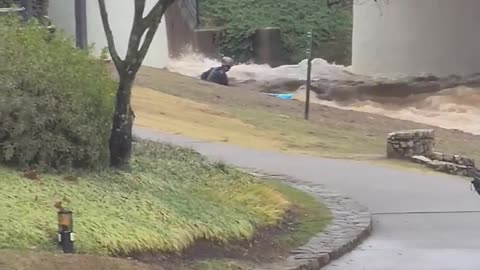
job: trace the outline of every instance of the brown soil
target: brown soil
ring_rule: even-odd
[[[88,269],[97,270],[163,270],[161,266],[143,264],[135,261],[115,258],[85,255],[76,255],[54,254],[46,252],[30,251],[26,251],[0,250],[0,269],[3,270],[90,270]]]
[[[302,211],[294,208],[288,212],[286,216],[278,226],[259,229],[251,240],[240,240],[228,243],[217,243],[205,240],[199,240],[192,246],[180,253],[152,253],[132,254],[130,257],[140,262],[152,265],[161,265],[164,270],[175,270],[182,269],[195,262],[207,260],[231,260],[241,262],[247,264],[257,264],[270,262],[281,259],[287,256],[291,248],[277,239],[282,236],[292,232],[294,230]]]

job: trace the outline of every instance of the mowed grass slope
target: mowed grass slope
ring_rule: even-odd
[[[200,139],[227,142],[233,143],[244,146],[264,149],[281,148],[283,144],[269,132],[260,130],[252,125],[242,121],[227,111],[205,104],[163,93],[148,88],[136,86],[133,90],[133,96],[132,101],[136,116],[135,123],[136,126],[145,127],[158,131],[180,134]]]
[[[151,68],[143,67],[137,79],[137,88],[133,92],[133,106],[137,115],[136,122],[143,123],[145,112],[159,108],[166,108],[170,113],[163,115],[152,115],[148,118],[150,127],[158,131],[177,133],[194,138],[226,142],[248,147],[301,154],[308,154],[336,158],[345,158],[366,159],[382,157],[386,135],[371,129],[371,123],[362,126],[357,119],[362,118],[366,121],[370,121],[370,115],[353,112],[353,119],[340,113],[346,113],[340,110],[312,104],[311,121],[303,120],[303,106],[302,102],[294,100],[289,101],[281,100],[261,94],[257,90],[239,87],[225,87],[174,73]],[[239,124],[236,128],[232,129],[222,124],[222,121],[208,121],[205,111],[195,110],[192,106],[188,109],[195,112],[192,126],[204,125],[210,128],[210,134],[196,132],[196,130],[184,125],[176,125],[174,129],[165,128],[164,115],[179,115],[186,110],[170,105],[172,97],[185,103],[189,102],[208,107],[210,112],[223,112],[218,117],[233,119]],[[229,134],[233,131],[237,133],[235,139],[221,140],[219,136]],[[169,121],[174,121],[175,117],[171,117]],[[144,95],[149,97],[147,103]],[[248,128],[238,128],[241,126],[248,126]],[[328,115],[329,110],[334,113]]]
[[[56,249],[56,210],[52,205],[61,200],[64,206],[73,210],[75,227],[77,252],[95,254],[112,255],[151,251],[178,251],[187,247],[199,239],[206,239],[219,242],[235,239],[247,239],[253,236],[257,228],[277,224],[291,205],[281,193],[245,174],[220,164],[210,164],[195,152],[173,146],[141,141],[135,145],[135,152],[130,172],[106,171],[101,173],[80,175],[76,180],[53,175],[41,175],[39,180],[30,180],[23,177],[22,173],[5,167],[0,170],[1,183],[0,188],[0,249],[37,249],[51,251]]]
[[[374,151],[384,148],[381,143],[368,136],[363,136],[362,132],[352,129],[341,129],[329,123],[318,125],[286,115],[278,114],[261,109],[236,106],[232,106],[228,108],[203,103],[167,94],[144,87],[135,87],[133,91],[133,106],[136,114],[135,125],[152,129],[157,131],[184,135],[198,139],[229,143],[261,150],[280,150],[295,153],[305,154],[320,153],[324,156],[333,157],[362,157],[374,155]]]
[[[386,139],[389,132],[400,130],[422,128],[434,128],[436,132],[437,150],[444,152],[467,155],[480,160],[480,136],[470,134],[455,130],[449,130],[409,121],[400,120],[373,114],[338,109],[311,103],[310,121],[303,120],[304,104],[300,101],[286,101],[260,94],[257,89],[248,89],[240,87],[224,87],[166,71],[143,67],[137,78],[137,85],[159,91],[158,95],[151,93],[149,103],[142,102],[141,91],[133,92],[134,108],[139,116],[136,120],[141,123],[142,114],[150,108],[169,108],[169,115],[182,114],[185,109],[180,110],[168,104],[169,96],[187,102],[193,102],[199,106],[207,106],[211,112],[222,112],[222,117],[240,124],[234,129],[216,121],[209,121],[204,112],[197,110],[193,121],[195,126],[209,126],[209,133],[199,133],[185,125],[176,126],[175,129],[165,130],[163,121],[156,121],[154,116],[149,119],[150,126],[157,130],[183,134],[195,138],[222,141],[219,137],[232,131],[236,132],[235,140],[222,140],[227,142],[255,148],[306,154],[328,157],[378,161],[385,163]],[[239,128],[241,126],[249,128]]]

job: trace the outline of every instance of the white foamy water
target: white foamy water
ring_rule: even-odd
[[[480,135],[480,106],[480,89],[464,87],[448,88],[427,96],[423,95],[407,103],[404,101],[395,103],[395,99],[390,99],[387,104],[370,101],[356,101],[343,104],[333,101],[322,100],[313,95],[312,102],[341,109],[371,113],[399,119],[412,121],[450,129],[456,129],[471,133]],[[306,60],[296,65],[288,65],[275,68],[271,68],[267,65],[241,64],[233,67],[229,73],[230,78],[238,82],[247,82],[251,81],[262,82],[274,81],[280,79],[287,79],[304,80],[306,76]],[[193,77],[199,77],[201,73],[211,67],[220,65],[220,62],[190,53],[180,59],[171,61],[167,67],[170,71]],[[312,64],[312,79],[318,79],[323,78],[331,80],[342,80],[352,76],[349,67],[331,64],[322,59],[315,59]],[[304,90],[298,90],[295,94],[295,99],[304,100],[305,95]]]
[[[259,82],[272,81],[280,79],[286,79],[305,80],[307,69],[307,61],[305,60],[296,65],[286,65],[275,68],[265,65],[260,65],[247,63],[234,66],[228,73],[229,78],[233,79],[237,82],[247,82],[253,80]],[[198,54],[193,53],[189,53],[178,59],[171,60],[167,66],[168,70],[187,76],[198,78],[202,73],[211,67],[220,66],[220,62],[216,60],[210,59]],[[326,61],[322,59],[314,59],[312,62],[312,79],[326,78],[333,79],[338,79],[346,76],[350,76],[349,67],[338,65],[330,64]]]

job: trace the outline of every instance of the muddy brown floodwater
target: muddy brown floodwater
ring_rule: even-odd
[[[478,121],[480,117],[480,76],[475,74],[468,78],[460,78],[453,76],[446,78],[436,78],[429,76],[422,76],[415,78],[405,78],[400,75],[388,78],[377,76],[370,77],[353,74],[348,67],[328,63],[322,59],[313,59],[312,78],[316,87],[317,95],[313,95],[312,102],[345,110],[359,111],[451,129],[456,129],[478,135],[480,134],[480,125]],[[232,68],[229,74],[231,81],[236,84],[253,87],[264,92],[294,92],[294,99],[304,101],[305,97],[304,85],[306,70],[306,60],[296,65],[290,65],[272,68],[267,65],[245,64],[240,64]],[[167,68],[171,71],[193,77],[199,77],[202,72],[210,67],[219,65],[218,61],[189,52],[179,59],[171,60]]]

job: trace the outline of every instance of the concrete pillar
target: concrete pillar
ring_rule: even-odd
[[[164,15],[164,19],[166,26],[169,54],[170,58],[175,58],[181,56],[188,48],[193,46],[193,33],[197,26],[197,0],[186,0],[184,1],[175,1],[166,11]]]
[[[218,52],[217,42],[221,37],[221,29],[196,29],[193,33],[193,47],[194,51],[202,54],[208,57],[215,58],[219,57],[219,50]]]
[[[87,23],[86,4],[86,0],[75,0],[75,14],[76,36],[76,46],[79,48],[83,49],[87,49],[88,45],[87,36]]]
[[[479,14],[480,6],[480,0],[367,0],[355,2],[354,7],[354,19],[352,61],[353,72],[369,75],[377,74],[392,75],[396,74],[409,75],[415,75],[426,73],[438,76],[457,75],[467,75],[480,72],[480,18]]]
[[[282,45],[281,38],[281,33],[280,28],[276,27],[269,27],[267,28],[262,28],[257,30],[255,36],[254,42],[255,62],[259,64],[267,64],[272,67],[276,67],[282,65],[281,46]]]
[[[52,21],[52,23],[56,26],[58,30],[62,32],[69,38],[75,40],[76,36],[75,12],[75,6],[73,1],[55,0],[50,0],[50,4],[48,10],[49,17]]]

